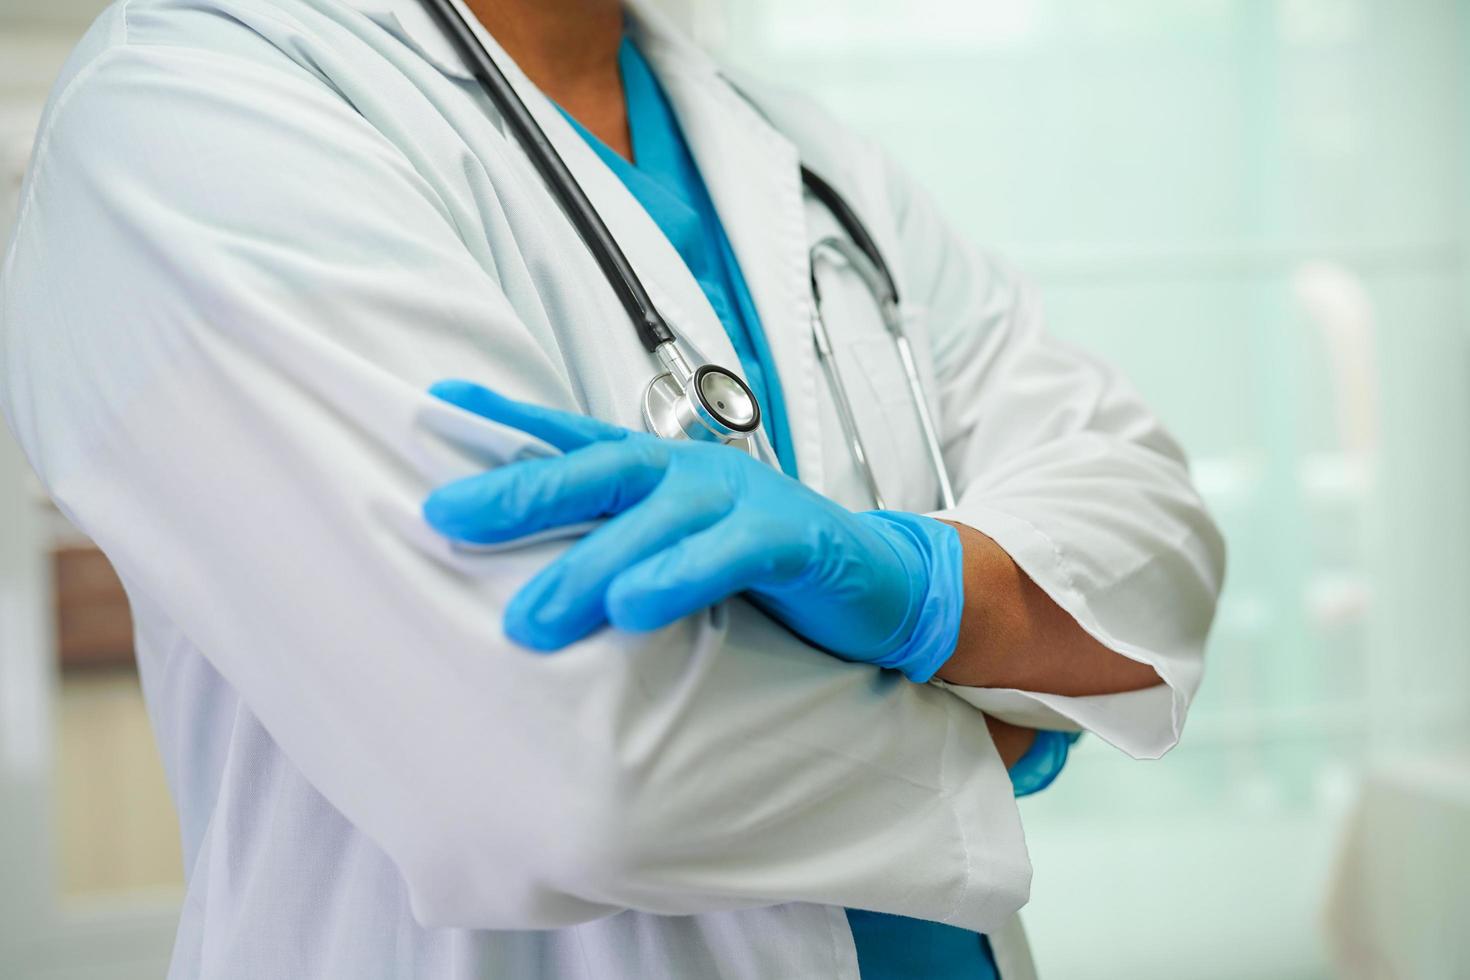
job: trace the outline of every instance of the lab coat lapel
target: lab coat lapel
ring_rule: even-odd
[[[461,12],[535,117],[631,263],[654,302],[695,361],[712,361],[739,372],[739,360],[714,310],[680,256],[647,212],[545,95],[526,76],[461,3]],[[378,0],[385,9],[372,12],[447,75],[468,80],[472,77],[449,42],[420,3],[397,0]],[[620,305],[610,293],[608,303],[631,342],[633,334]],[[558,208],[547,190],[547,208]],[[650,357],[650,378],[656,371],[656,360]],[[606,323],[592,326],[605,332]]]
[[[789,426],[802,482],[820,491],[824,486],[822,441],[815,355],[810,326],[809,264],[799,157],[793,144],[775,129],[719,74],[710,60],[642,2],[630,3],[640,49],[651,63],[670,100],[749,286],[778,374],[787,407]]]

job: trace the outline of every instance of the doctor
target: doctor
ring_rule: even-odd
[[[1055,776],[1070,734],[1084,729],[1136,757],[1158,757],[1179,739],[1222,573],[1222,549],[1175,445],[1119,377],[1044,335],[1035,298],[1003,264],[967,245],[881,153],[799,99],[724,73],[641,4],[625,12],[612,0],[479,0],[469,22],[607,225],[691,361],[734,368],[764,410],[752,438],[763,461],[733,446],[656,440],[642,431],[643,386],[658,371],[607,278],[439,24],[413,0],[125,0],[104,13],[67,64],[44,117],[4,273],[0,331],[5,415],[58,504],[107,551],[130,591],[144,686],[181,820],[188,880],[172,977],[1018,978],[1030,972],[1016,917],[1031,875],[1014,796]],[[845,229],[802,185],[802,165],[822,174],[861,217],[894,272],[928,409],[958,501],[946,510],[893,339],[854,269],[810,260],[812,243]],[[814,272],[836,367],[851,397],[841,400],[813,345]],[[849,434],[856,430],[887,510],[880,513]]]

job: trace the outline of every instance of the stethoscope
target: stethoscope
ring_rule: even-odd
[[[753,392],[739,375],[721,366],[707,363],[692,368],[679,349],[677,336],[658,310],[618,244],[549,139],[452,0],[425,0],[426,8],[469,67],[588,248],[626,312],[645,349],[664,367],[646,386],[642,403],[645,425],[656,436],[752,446],[761,424],[761,409]],[[861,436],[822,314],[816,271],[819,262],[844,263],[862,279],[879,309],[885,327],[896,347],[945,508],[954,506],[954,495],[900,310],[896,284],[871,235],[844,199],[825,181],[804,166],[800,169],[804,187],[830,211],[849,238],[825,237],[810,250],[813,303],[811,323],[817,355],[835,396],[839,418],[853,459],[877,508],[886,507],[869,456]]]

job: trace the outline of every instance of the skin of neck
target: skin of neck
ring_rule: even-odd
[[[467,0],[467,6],[534,84],[558,105],[616,152],[631,160],[631,148],[624,91],[618,64],[618,51],[623,32],[623,12],[620,0]]]

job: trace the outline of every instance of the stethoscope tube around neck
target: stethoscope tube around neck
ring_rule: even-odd
[[[426,6],[499,111],[515,137],[588,248],[633,324],[645,349],[652,354],[675,342],[675,335],[656,307],[618,244],[565,163],[501,69],[496,64],[451,0],[427,0]]]
[[[801,178],[808,191],[814,195],[833,216],[848,236],[867,258],[886,288],[886,298],[896,308],[900,302],[896,282],[876,243],[864,224],[844,198],[825,180],[803,164],[801,168]],[[877,289],[874,295],[882,295]]]
[[[726,443],[749,439],[759,429],[761,414],[754,394],[736,373],[709,363],[693,369],[680,351],[675,333],[657,309],[619,245],[536,119],[452,0],[423,0],[424,5],[484,90],[600,268],[634,326],[645,349],[658,358],[666,370],[647,385],[644,397],[644,421],[656,436],[710,440]],[[955,499],[945,468],[936,429],[925,402],[914,356],[902,323],[896,282],[867,228],[835,188],[803,165],[800,174],[803,185],[835,218],[850,240],[825,238],[812,250],[813,326],[819,351],[832,374],[834,390],[847,410],[850,406],[824,332],[814,262],[821,256],[838,256],[858,273],[878,303],[883,319],[897,346],[946,507]],[[881,507],[882,497],[850,412],[845,409],[842,418],[851,438],[855,462],[864,471],[875,500]]]

